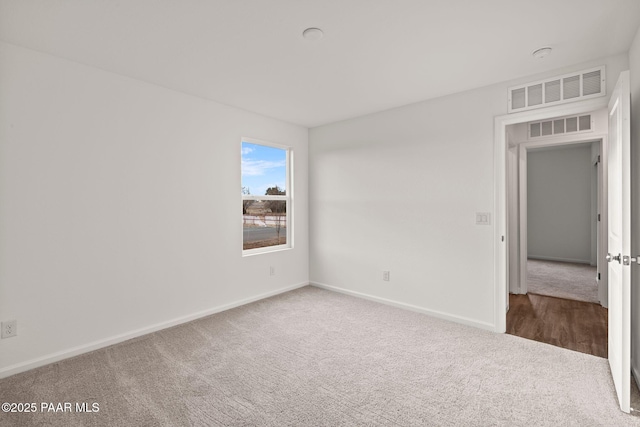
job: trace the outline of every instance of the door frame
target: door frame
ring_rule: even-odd
[[[534,141],[522,142],[517,145],[518,179],[517,192],[518,196],[516,200],[507,200],[507,215],[511,209],[517,209],[517,223],[513,230],[515,236],[510,236],[509,245],[517,244],[518,273],[517,278],[517,293],[526,294],[528,290],[527,280],[528,243],[528,183],[527,179],[528,161],[528,152],[532,149],[552,147],[568,147],[573,145],[591,143],[600,143],[599,151],[600,163],[597,173],[597,198],[596,209],[601,215],[600,226],[598,230],[597,238],[600,243],[597,248],[596,262],[599,272],[606,255],[605,247],[601,243],[607,240],[607,200],[606,175],[607,171],[606,160],[607,134],[583,134],[551,138],[540,141]],[[607,274],[604,270],[598,283],[598,297],[602,306],[607,307],[607,298],[603,297],[607,282]],[[509,290],[513,292],[513,287],[508,283]],[[512,250],[512,245],[507,249]],[[510,157],[509,161],[514,161]]]
[[[495,214],[494,243],[494,328],[495,332],[502,333],[506,332],[506,315],[508,304],[508,285],[507,280],[509,276],[508,265],[508,245],[509,237],[507,229],[507,220],[508,210],[506,193],[508,172],[507,168],[508,140],[506,127],[510,125],[533,121],[549,119],[556,117],[593,112],[608,107],[608,96],[573,103],[510,114],[495,117],[494,122],[494,210]]]

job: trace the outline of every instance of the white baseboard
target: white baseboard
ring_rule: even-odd
[[[175,326],[217,313],[254,302],[309,285],[310,283],[304,282],[233,302],[156,324],[83,345],[75,347],[0,369],[0,378],[4,378],[39,367],[66,359],[126,341],[130,339]]]
[[[464,317],[441,312],[401,302],[375,296],[334,286],[316,282],[310,282],[310,285],[325,289],[365,299],[396,307],[425,314],[438,318],[493,332],[495,331],[495,325],[490,323],[482,322]]]
[[[567,258],[550,257],[533,255],[529,254],[528,259],[540,260],[549,261],[563,262],[572,263],[586,264],[589,265],[591,264],[590,260],[571,259]]]

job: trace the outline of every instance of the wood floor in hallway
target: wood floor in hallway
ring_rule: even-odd
[[[529,339],[605,358],[607,357],[608,310],[597,304],[534,294],[518,295],[510,294],[509,298],[510,306],[507,316],[507,333]]]

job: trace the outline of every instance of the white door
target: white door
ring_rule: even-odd
[[[630,267],[627,262],[630,251],[630,104],[629,71],[621,73],[609,103],[608,173],[608,247],[609,301],[608,316],[609,320],[608,343],[608,358],[620,406],[624,412],[630,412]]]

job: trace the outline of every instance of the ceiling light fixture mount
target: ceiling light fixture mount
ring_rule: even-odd
[[[302,34],[305,39],[310,40],[319,40],[324,37],[322,36],[324,35],[322,30],[318,28],[312,27],[305,29]]]
[[[546,46],[548,47],[543,47],[535,50],[532,52],[532,56],[537,59],[541,59],[547,56],[551,53],[552,49],[553,48]]]

